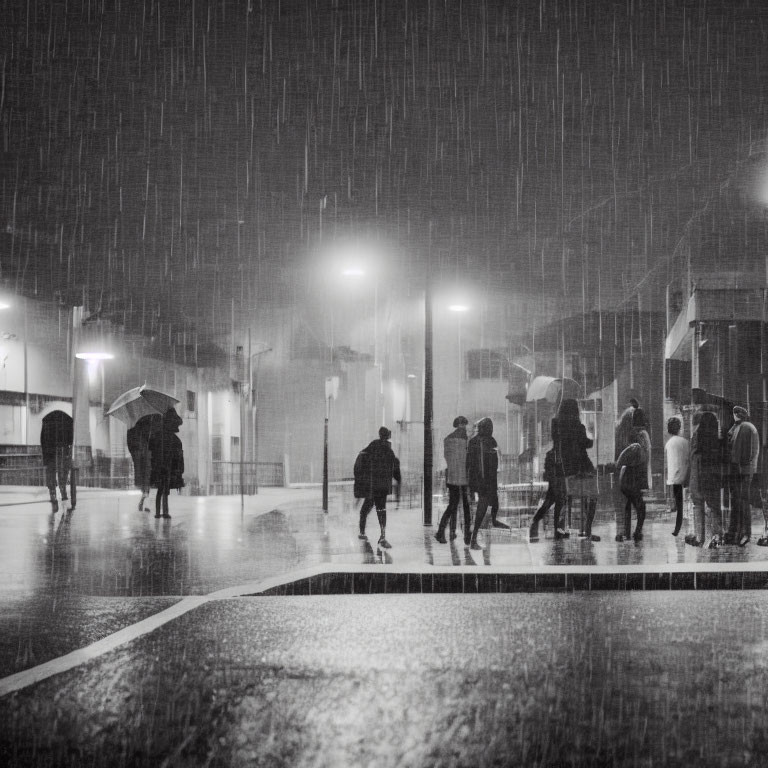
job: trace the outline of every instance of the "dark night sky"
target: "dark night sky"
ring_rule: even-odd
[[[434,267],[450,278],[470,274],[482,283],[511,285],[531,296],[562,296],[565,307],[616,308],[638,285],[664,285],[692,216],[699,220],[726,189],[740,188],[765,158],[768,9],[764,2],[623,2],[339,1],[177,0],[5,0],[2,4],[2,149],[0,277],[10,288],[75,303],[84,294],[88,308],[151,335],[205,340],[229,327],[230,309],[289,294],[289,284],[329,237],[359,232],[395,241],[402,255],[401,271],[418,270],[429,252]]]

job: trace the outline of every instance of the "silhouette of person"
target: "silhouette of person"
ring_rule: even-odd
[[[467,491],[467,457],[468,443],[467,430],[468,418],[459,415],[453,422],[454,431],[444,438],[444,455],[446,462],[446,482],[449,494],[448,505],[439,523],[435,538],[441,543],[446,543],[445,528],[449,527],[451,541],[456,538],[457,516],[459,501],[463,505],[464,527],[464,540],[466,545],[470,545],[471,529],[471,521],[470,506]]]
[[[150,438],[149,447],[151,455],[151,463],[150,484],[157,489],[155,504],[155,518],[160,518],[162,509],[162,517],[170,520],[168,497],[171,489],[179,489],[183,487],[184,460],[182,443],[177,434],[182,423],[182,419],[176,412],[174,408],[168,408],[162,418],[161,428]]]
[[[58,511],[58,504],[56,490],[58,484],[63,502],[68,499],[66,488],[71,468],[73,437],[73,418],[61,410],[55,410],[43,417],[40,440],[45,476],[45,483],[49,491],[53,514]]]
[[[401,477],[399,460],[392,449],[389,441],[391,434],[389,429],[383,426],[378,431],[379,439],[373,441],[357,455],[354,468],[354,498],[364,498],[359,515],[359,539],[366,539],[365,529],[367,517],[371,509],[375,506],[380,529],[378,547],[388,550],[391,546],[386,537],[386,524],[387,520],[386,499],[392,491],[392,479],[400,485]]]

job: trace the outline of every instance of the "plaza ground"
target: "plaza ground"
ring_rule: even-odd
[[[768,735],[763,723],[766,683],[768,549],[755,546],[697,550],[671,534],[673,517],[661,504],[651,508],[643,542],[616,543],[612,511],[601,509],[594,529],[598,543],[579,538],[576,519],[570,540],[554,541],[551,524],[538,544],[527,541],[527,516],[505,516],[510,530],[484,530],[481,550],[469,550],[461,537],[451,544],[439,544],[417,508],[391,508],[387,532],[392,549],[378,550],[375,512],[368,521],[369,541],[357,538],[357,510],[350,502],[333,495],[328,514],[320,510],[320,489],[263,489],[253,497],[171,497],[171,521],[137,510],[137,493],[84,489],[73,512],[51,515],[45,489],[18,489],[0,492],[0,711],[6,725],[0,737],[0,756],[7,765],[579,765],[761,765]],[[763,532],[762,514],[755,510],[754,533]]]

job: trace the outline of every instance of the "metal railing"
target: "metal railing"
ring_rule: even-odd
[[[242,492],[246,494],[253,494],[256,490],[257,485],[263,487],[281,487],[285,486],[284,468],[282,462],[245,462],[241,463],[236,461],[212,461],[211,493],[217,495],[224,495],[239,494],[241,490],[241,466],[242,468]]]

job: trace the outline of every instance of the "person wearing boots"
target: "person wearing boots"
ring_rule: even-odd
[[[497,520],[499,505],[497,480],[498,462],[498,445],[493,435],[493,421],[486,416],[477,422],[477,434],[469,440],[467,456],[467,477],[470,494],[477,494],[478,499],[475,518],[469,547],[474,550],[482,549],[477,540],[478,532],[482,524],[486,511],[490,506],[493,527],[508,529],[507,525]]]
[[[171,489],[179,489],[183,487],[184,460],[182,443],[177,434],[182,423],[181,417],[177,413],[173,407],[167,409],[163,416],[160,430],[151,437],[149,444],[151,456],[150,484],[158,489],[155,502],[155,518],[161,518],[161,508],[163,518],[170,519],[168,499]]]
[[[58,503],[56,491],[57,483],[59,487],[62,501],[68,500],[66,487],[71,468],[73,437],[73,422],[72,417],[60,410],[55,410],[43,418],[40,440],[42,456],[45,473],[45,482],[49,492],[53,513],[58,512]]]
[[[460,500],[463,506],[464,526],[463,525],[465,545],[470,545],[471,529],[471,521],[470,508],[467,489],[467,472],[466,468],[468,439],[467,432],[468,418],[459,415],[453,422],[454,432],[450,433],[444,440],[444,455],[446,463],[446,483],[448,488],[449,498],[448,505],[440,520],[435,538],[441,543],[446,543],[445,530],[449,527],[450,540],[455,540],[456,536],[458,507]]]
[[[379,439],[373,441],[359,453],[354,466],[354,498],[363,498],[359,519],[359,539],[367,539],[365,532],[367,517],[371,509],[375,506],[380,529],[378,545],[382,549],[390,549],[391,545],[386,538],[386,525],[387,519],[386,500],[388,495],[392,493],[392,479],[401,484],[400,463],[389,442],[391,433],[389,429],[383,426],[378,431]]]
[[[727,439],[730,461],[731,513],[725,543],[735,543],[743,547],[748,543],[751,537],[751,513],[750,490],[752,479],[757,470],[760,449],[758,431],[749,420],[749,412],[741,406],[735,406],[732,411],[735,422],[728,433]]]

